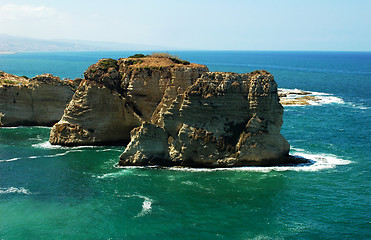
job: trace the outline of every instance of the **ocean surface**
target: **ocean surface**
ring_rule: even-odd
[[[118,168],[116,164],[124,146],[86,147],[66,147],[52,146],[48,143],[49,127],[36,127],[0,128],[0,239],[260,239],[371,239],[371,52],[261,52],[239,51],[183,51],[171,53],[189,61],[207,65],[211,71],[224,71],[241,73],[264,69],[272,73],[280,88],[310,91],[321,97],[321,101],[309,106],[285,106],[284,121],[281,132],[291,145],[291,154],[312,159],[312,164],[287,167],[251,167],[228,169],[126,168]],[[49,73],[65,78],[82,77],[87,67],[101,58],[117,58],[130,56],[135,52],[65,52],[61,53],[22,53],[11,55],[0,55],[0,70],[14,74],[32,77],[38,74]]]

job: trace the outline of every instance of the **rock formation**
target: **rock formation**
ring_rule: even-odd
[[[0,110],[2,127],[3,126],[36,125],[41,126],[50,126],[59,121],[67,104],[71,99],[78,84],[78,80],[74,81],[63,81],[49,74],[43,74],[30,79],[24,77],[20,77],[2,72],[0,72]]]
[[[313,96],[313,93],[296,89],[278,89],[278,95],[280,99],[280,101],[282,105],[311,105],[322,100],[317,96]]]
[[[51,131],[50,140],[51,144],[72,145],[110,144],[130,141],[130,131],[135,127],[140,126],[142,122],[150,121],[154,112],[159,113],[163,111],[161,106],[166,106],[179,94],[184,92],[188,87],[192,85],[201,74],[209,70],[204,65],[179,63],[168,58],[148,57],[141,58],[126,58],[117,60],[109,59],[103,59],[88,68],[84,75],[84,79],[75,93],[71,101],[68,105],[60,121],[54,125]],[[167,96],[168,101],[162,101],[164,95]]]
[[[120,165],[151,165],[174,166],[211,167],[222,167],[259,165],[263,166],[287,163],[294,161],[289,156],[289,144],[280,133],[282,122],[283,108],[279,102],[277,91],[277,86],[272,75],[264,71],[256,71],[249,74],[223,73],[205,73],[191,86],[183,93],[176,94],[170,87],[152,117],[152,123],[147,122],[131,131],[131,141],[124,152],[120,157]],[[172,96],[166,100],[167,95]]]

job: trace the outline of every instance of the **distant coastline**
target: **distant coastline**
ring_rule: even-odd
[[[0,54],[16,54],[16,52],[0,51]]]

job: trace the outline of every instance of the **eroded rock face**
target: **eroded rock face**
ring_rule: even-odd
[[[147,57],[136,59],[121,59],[117,61],[112,59],[103,59],[88,68],[84,75],[85,79],[83,80],[65,111],[60,121],[54,125],[51,131],[50,140],[51,144],[70,145],[110,144],[130,141],[130,131],[145,121],[150,121],[154,112],[161,112],[162,108],[158,106],[164,95],[168,93],[170,88],[174,91],[174,95],[169,95],[168,100],[185,91],[187,87],[191,86],[201,74],[208,71],[206,66],[195,64],[177,64],[167,58],[157,58]]]
[[[0,112],[4,115],[1,119],[3,126],[35,125],[38,126],[50,126],[59,121],[67,104],[71,100],[79,80],[73,81],[63,81],[49,74],[40,75],[30,79],[0,72],[0,78],[1,82],[0,87]]]
[[[282,122],[283,109],[279,101],[277,93],[277,86],[272,75],[264,71],[256,71],[249,74],[221,73],[206,73],[183,93],[177,95],[168,99],[162,100],[161,110],[156,112],[152,118],[152,123],[145,123],[131,132],[131,141],[124,152],[120,157],[120,165],[152,165],[175,166],[208,167],[221,167],[259,165],[274,165],[288,161],[289,144],[280,133]],[[168,89],[170,97],[175,95],[174,90]]]

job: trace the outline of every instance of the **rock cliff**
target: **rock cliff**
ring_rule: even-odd
[[[2,126],[36,125],[41,126],[50,126],[59,121],[67,104],[71,99],[78,84],[78,80],[74,81],[63,81],[49,74],[40,75],[30,79],[24,77],[20,77],[2,72],[0,72],[0,109]]]
[[[256,71],[249,74],[223,73],[205,73],[191,86],[183,93],[176,94],[170,87],[152,117],[152,123],[144,123],[139,127],[132,130],[131,135],[131,141],[124,152],[120,157],[119,165],[152,165],[175,166],[210,167],[221,167],[259,165],[263,166],[287,163],[294,161],[289,156],[289,144],[280,133],[282,122],[283,108],[279,102],[277,87],[272,75],[265,71]],[[167,95],[172,96],[166,100]]]
[[[161,113],[164,106],[194,83],[203,73],[209,71],[204,65],[178,63],[168,58],[148,57],[142,58],[124,58],[117,61],[112,59],[103,59],[88,68],[84,75],[84,79],[75,93],[71,101],[68,105],[60,121],[54,125],[51,131],[50,140],[51,144],[70,145],[110,144],[130,141],[130,131],[135,127],[140,126],[142,122],[150,121],[154,112]],[[168,101],[162,101],[165,94]]]

